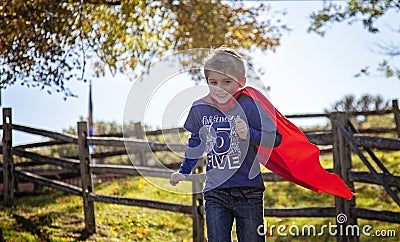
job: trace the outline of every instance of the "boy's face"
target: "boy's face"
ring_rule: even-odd
[[[210,94],[212,98],[218,102],[218,103],[223,104],[229,101],[236,92],[240,89],[242,85],[237,81],[221,73],[210,71],[208,75],[208,83],[210,90]]]

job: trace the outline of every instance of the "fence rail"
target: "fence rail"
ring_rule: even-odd
[[[115,147],[122,147],[135,152],[177,151],[184,152],[186,146],[179,144],[167,144],[159,142],[150,142],[139,139],[128,138],[116,137],[87,137],[87,123],[78,121],[78,132],[77,136],[14,124],[12,122],[11,108],[3,110],[3,140],[1,150],[3,157],[2,169],[4,188],[4,201],[5,205],[11,205],[14,197],[16,179],[54,188],[83,198],[84,206],[85,228],[90,233],[96,233],[96,227],[93,202],[99,202],[137,206],[170,211],[191,215],[193,220],[193,241],[204,241],[204,205],[201,193],[193,193],[192,198],[192,205],[187,205],[150,200],[97,194],[93,191],[92,174],[116,174],[128,176],[149,176],[165,178],[169,178],[172,171],[167,169],[143,166],[122,166],[98,164],[91,164],[90,160],[94,157],[108,157],[114,155],[127,155],[127,150],[123,149],[102,154],[94,154],[90,155],[88,149],[89,145],[97,145]],[[326,114],[289,115],[288,118],[326,117],[332,121],[332,130],[328,130],[316,132],[304,132],[311,143],[323,146],[330,146],[329,151],[333,152],[334,168],[329,172],[335,172],[340,175],[349,187],[354,188],[353,182],[361,182],[394,187],[400,190],[400,177],[385,172],[381,173],[376,172],[375,177],[371,176],[371,172],[363,172],[351,171],[350,145],[344,139],[342,125],[345,130],[350,115],[366,115],[394,113],[396,129],[374,129],[380,132],[399,131],[398,135],[400,138],[400,122],[398,106],[393,106],[393,110],[378,112],[338,113]],[[289,217],[334,217],[340,213],[345,213],[350,219],[348,224],[356,224],[356,218],[379,220],[396,223],[400,223],[400,213],[389,211],[377,211],[372,209],[357,207],[353,198],[350,202],[335,196],[335,207],[274,208],[264,208],[264,216]],[[14,164],[13,156],[28,158],[30,164],[49,164],[62,167],[65,172],[73,172],[80,174],[81,186],[71,185],[61,181],[51,179],[35,174],[24,168],[23,164]],[[400,140],[362,135],[363,134],[350,134],[355,146],[367,149],[400,150]],[[79,155],[68,157],[51,157],[27,151],[24,149],[67,144],[78,145]],[[40,142],[12,147],[12,130],[43,136],[54,140],[44,142]],[[200,166],[197,170],[198,174],[191,175],[188,179],[192,184],[192,190],[201,191],[205,178]],[[285,180],[272,173],[262,173],[264,182],[284,181]],[[145,135],[156,135],[174,132],[183,132],[182,128],[165,130],[148,131]],[[345,241],[344,237],[338,236],[337,241]],[[363,130],[372,134],[371,130]],[[356,237],[351,241],[358,241]]]
[[[80,196],[82,192],[81,188],[70,184],[55,180],[49,179],[29,172],[19,171],[15,171],[16,176],[21,179],[23,180],[32,182],[36,184],[50,187],[72,194]]]

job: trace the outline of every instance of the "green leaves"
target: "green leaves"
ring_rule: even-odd
[[[376,24],[376,22],[390,11],[394,11],[398,14],[400,7],[399,1],[395,0],[372,0],[368,1],[360,0],[351,0],[344,3],[334,3],[332,2],[328,3],[324,2],[324,6],[321,10],[311,13],[310,17],[311,21],[310,27],[308,28],[308,32],[314,32],[322,36],[326,33],[328,27],[335,23],[344,22],[351,24],[355,22],[361,22],[364,28],[369,32],[373,34],[379,34],[379,29]],[[395,66],[393,58],[400,56],[400,43],[395,44],[379,45],[380,49],[383,54],[391,58],[388,60],[383,60],[378,66],[376,70],[388,78],[394,77],[395,78],[400,79],[400,69]],[[368,75],[370,74],[368,67],[360,70],[360,72],[355,76]],[[392,30],[396,33],[400,33],[396,28],[399,26],[395,26]]]
[[[242,50],[274,50],[279,45],[282,34],[290,30],[277,17],[283,13],[274,12],[267,6],[263,4],[253,7],[247,7],[242,3],[232,3],[232,5],[218,1],[205,0],[167,1],[133,0],[109,1],[99,0],[83,1],[69,0],[59,1],[37,0],[18,1],[10,0],[0,4],[0,72],[1,86],[5,87],[18,83],[25,85],[64,93],[66,97],[74,95],[67,87],[67,82],[71,80],[85,80],[87,76],[86,70],[91,68],[93,77],[103,77],[108,69],[113,74],[118,72],[131,74],[132,80],[138,67],[145,69],[155,60],[167,53],[192,48],[206,48],[227,45]],[[90,59],[91,66],[86,65]]]
[[[308,30],[323,35],[326,31],[325,27],[336,22],[343,22],[347,21],[350,25],[354,22],[361,21],[365,29],[372,33],[378,33],[379,29],[375,26],[375,22],[390,10],[400,11],[400,6],[396,0],[372,0],[368,1],[360,0],[351,0],[344,4],[342,3],[324,2],[324,6],[321,10],[311,13],[310,17],[311,21],[311,25]]]
[[[400,79],[400,69],[394,66],[390,65],[390,63],[388,60],[384,60],[380,63],[379,64],[377,70],[384,74],[387,78],[396,77],[394,78]]]
[[[70,72],[74,66],[70,63],[75,60],[64,58],[70,50],[71,43],[76,43],[76,37],[74,34],[74,28],[68,24],[65,20],[73,16],[74,5],[69,5],[68,9],[64,4],[54,1],[45,1],[38,0],[25,2],[17,1],[8,1],[3,4],[0,14],[0,72],[1,86],[5,86],[19,82],[28,86],[43,88],[55,86],[57,91],[63,91],[67,95],[73,95],[64,85],[64,81],[71,79],[74,75]]]
[[[329,110],[325,110],[328,112],[334,111],[341,112],[359,112],[366,111],[385,110],[390,109],[390,103],[381,96],[379,95],[374,96],[369,94],[365,94],[358,98],[353,95],[346,95],[340,100],[335,102]]]

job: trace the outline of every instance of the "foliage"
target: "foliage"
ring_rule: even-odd
[[[369,94],[365,94],[361,96],[358,100],[354,95],[350,94],[345,96],[340,100],[335,102],[329,110],[326,109],[325,112],[330,112],[334,111],[343,112],[360,112],[364,111],[385,110],[390,109],[389,101],[385,100],[382,96],[378,95],[374,96]]]
[[[358,98],[354,95],[350,94],[345,96],[340,100],[337,101],[328,109],[323,110],[327,113],[332,112],[355,112],[372,111],[387,110],[391,108],[389,101],[385,100],[382,96],[378,95],[374,96],[369,94],[365,94]],[[380,120],[378,127],[383,127],[382,124],[387,124],[388,122],[393,125],[394,123],[392,119],[387,119],[387,117],[380,115],[379,117],[367,116],[362,116],[354,117],[356,116],[351,117],[351,122],[358,125],[360,127],[368,127],[372,119],[375,123],[378,120]]]
[[[71,2],[71,3],[56,1],[3,1],[0,7],[0,68],[1,88],[19,81],[24,85],[25,84],[44,88],[53,84],[59,87],[59,91],[65,91],[67,96],[72,94],[64,88],[64,82],[72,78],[74,74],[72,72],[73,67],[81,68],[80,63],[77,58],[77,53],[73,46],[77,44],[79,40],[79,28],[77,24],[78,10],[79,4]]]
[[[308,30],[310,32],[314,32],[323,36],[326,33],[329,26],[335,23],[346,22],[350,24],[360,21],[365,29],[372,34],[378,34],[380,31],[376,23],[384,16],[394,12],[398,16],[400,9],[400,4],[398,0],[371,0],[367,1],[363,0],[351,0],[344,3],[342,2],[324,1],[324,5],[322,9],[312,13],[310,16],[311,20],[311,24]],[[380,50],[379,52],[387,57],[387,59],[382,60],[376,70],[388,78],[393,77],[400,79],[400,68],[396,66],[394,58],[400,56],[400,43],[386,43],[377,45]],[[355,76],[357,76],[370,74],[369,68],[368,66],[361,69],[360,73]],[[394,33],[400,34],[399,26],[389,26]]]
[[[66,82],[70,80],[85,80],[89,78],[103,76],[108,69],[112,74],[118,72],[131,74],[139,68],[145,69],[156,59],[170,52],[195,48],[207,48],[225,44],[241,50],[273,50],[280,45],[280,36],[289,29],[276,16],[281,15],[263,4],[248,8],[242,3],[229,4],[211,0],[204,1],[196,0],[177,1],[123,0],[92,0],[88,1],[66,0],[61,1],[33,0],[22,1],[8,0],[0,4],[0,71],[1,89],[16,83],[46,89],[50,94],[52,90],[64,93],[66,97],[74,95],[67,87]],[[93,76],[88,77],[84,71],[93,68]],[[92,66],[88,67],[89,60]]]

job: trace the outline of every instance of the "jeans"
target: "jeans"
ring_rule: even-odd
[[[243,187],[239,188],[212,189],[204,193],[207,231],[208,241],[211,242],[228,242],[232,241],[232,229],[234,218],[236,221],[236,231],[239,242],[265,242],[265,235],[259,235],[258,231],[262,232],[264,227],[258,228],[264,225],[263,200],[263,189],[258,188]]]

